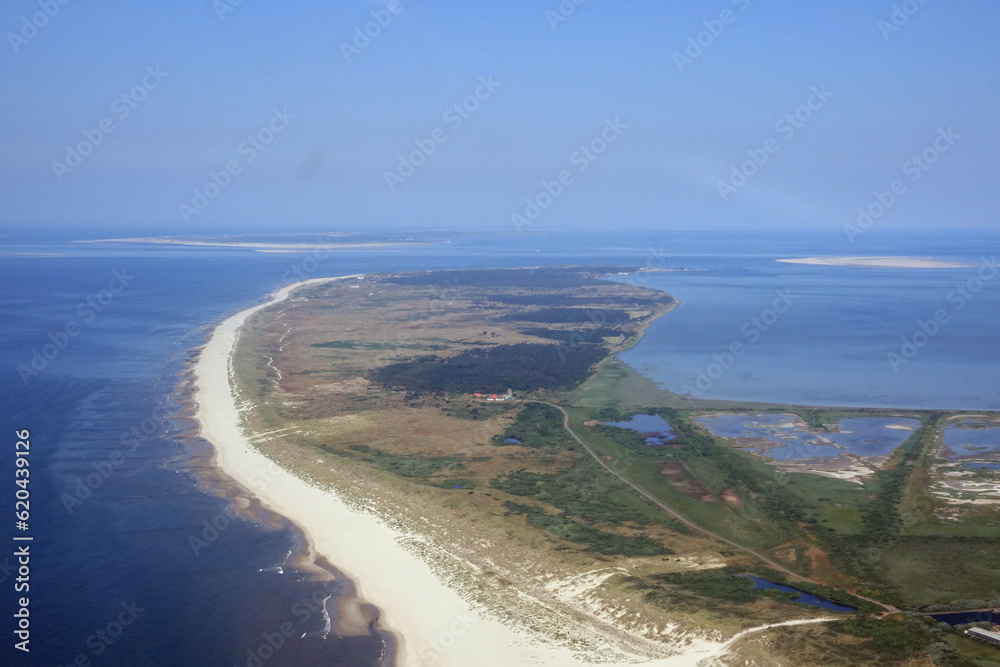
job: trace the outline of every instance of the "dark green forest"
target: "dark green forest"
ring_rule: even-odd
[[[547,344],[522,343],[513,345],[500,345],[490,348],[476,348],[447,359],[431,355],[378,368],[372,371],[369,376],[372,381],[392,389],[403,389],[417,393],[442,393],[505,392],[508,387],[516,391],[528,392],[537,390],[571,387],[584,381],[595,364],[606,356],[607,350],[600,345],[583,344],[570,347]]]

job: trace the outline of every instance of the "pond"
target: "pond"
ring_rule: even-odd
[[[1000,614],[994,613],[990,611],[966,611],[964,612],[955,612],[936,614],[930,615],[934,620],[946,623],[953,626],[969,624],[979,622],[990,622],[994,624],[1000,624]]]
[[[504,438],[503,442],[509,444],[523,444],[523,440],[516,436],[512,436]]]
[[[962,466],[967,469],[980,470],[986,469],[987,470],[1000,470],[1000,463],[989,463],[965,461]]]
[[[663,446],[677,438],[677,434],[667,421],[658,415],[643,414],[635,414],[630,420],[617,422],[605,422],[606,425],[635,431],[645,438],[647,446]]]
[[[987,425],[973,420],[964,420],[947,425],[943,432],[943,441],[956,456],[969,456],[991,452],[1000,451],[1000,427]]]
[[[831,445],[822,443],[814,434],[807,430],[799,418],[793,415],[779,414],[734,414],[699,417],[694,420],[704,426],[715,436],[720,437],[742,439],[750,438],[768,440],[775,444],[765,453],[770,457],[779,460],[808,459],[840,456],[841,451]],[[752,451],[760,451],[757,447]]]
[[[836,603],[831,601],[792,587],[772,582],[753,575],[745,575],[755,582],[755,588],[762,589],[776,589],[783,592],[790,593],[798,593],[799,595],[793,599],[793,602],[819,607],[840,613],[855,612],[856,608]]]
[[[824,436],[854,454],[862,456],[880,456],[887,455],[908,439],[921,423],[915,419],[863,417],[865,418],[846,418],[838,421],[839,432],[825,433]]]
[[[699,417],[695,421],[704,426],[715,436],[728,438],[766,440],[775,444],[761,447],[747,447],[752,451],[766,450],[766,455],[780,461],[838,457],[845,451],[862,456],[874,456],[887,455],[911,436],[914,430],[920,426],[919,421],[914,419],[873,417],[845,418],[836,422],[840,432],[820,433],[813,432],[795,415],[768,413],[750,415],[744,414],[718,415]]]

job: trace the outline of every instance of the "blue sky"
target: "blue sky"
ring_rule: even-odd
[[[400,0],[389,13],[384,2],[243,1],[220,16],[223,0],[180,0],[176,3],[70,2],[43,18],[42,1],[9,0],[0,11],[4,42],[0,47],[0,230],[56,229],[87,237],[97,230],[136,234],[189,234],[331,230],[452,228],[512,231],[520,218],[525,229],[787,229],[829,231],[857,222],[859,207],[879,212],[877,192],[898,190],[876,220],[881,229],[996,228],[1000,202],[996,156],[1000,154],[1000,58],[996,37],[1000,6],[990,1],[721,1],[687,2],[587,0],[562,17],[558,0],[485,3]],[[345,55],[343,47],[379,15],[385,24],[368,26],[376,35]],[[101,140],[73,166],[66,148]],[[935,162],[915,169],[909,160],[926,152]],[[795,127],[780,120],[799,112]]]

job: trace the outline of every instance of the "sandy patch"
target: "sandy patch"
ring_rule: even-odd
[[[779,262],[797,264],[850,267],[887,268],[965,268],[974,266],[970,264],[938,260],[931,258],[905,257],[821,257],[782,259],[776,260]]]

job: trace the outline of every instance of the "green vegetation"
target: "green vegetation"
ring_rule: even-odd
[[[662,543],[645,535],[623,535],[599,529],[598,525],[635,528],[658,523],[678,532],[689,533],[690,529],[675,520],[664,520],[663,515],[617,479],[607,474],[589,457],[585,457],[573,466],[553,473],[541,473],[525,470],[518,470],[493,479],[490,486],[512,495],[529,498],[540,504],[530,505],[508,501],[505,506],[509,513],[525,515],[529,523],[554,535],[603,554],[618,554],[634,556],[657,555],[671,553]],[[546,405],[528,405],[507,432],[524,438],[525,445],[533,438],[551,451],[572,447],[575,442],[562,427],[562,415],[558,410]],[[555,513],[544,510],[546,505],[554,509]]]
[[[666,555],[674,552],[660,542],[645,535],[622,535],[601,530],[575,520],[564,512],[556,515],[548,514],[539,507],[507,501],[504,505],[509,514],[525,515],[529,524],[544,530],[557,537],[580,545],[589,550],[605,555],[646,556]]]
[[[697,605],[702,598],[714,601],[738,604],[750,603],[763,599],[773,599],[783,602],[794,602],[801,594],[794,592],[783,592],[774,588],[756,588],[753,580],[744,575],[746,570],[736,565],[713,569],[663,573],[642,577],[631,577],[626,580],[638,589],[645,591],[645,599],[654,604],[667,608],[674,605],[688,603]],[[790,582],[780,573],[760,565],[753,569],[753,573],[770,581],[788,586],[847,606],[862,607],[870,611],[882,610],[878,606],[866,602],[837,589],[798,581]]]
[[[475,485],[467,480],[456,481],[435,479],[442,475],[457,473],[465,470],[465,461],[463,456],[453,457],[444,456],[432,457],[426,457],[414,455],[401,455],[379,450],[366,445],[351,445],[348,449],[355,456],[379,468],[393,473],[403,477],[430,480],[434,479],[435,483],[460,484]],[[346,453],[338,453],[342,455],[351,456]],[[470,461],[484,459],[466,459]],[[338,454],[335,450],[330,453]]]
[[[581,460],[571,468],[549,474],[518,470],[492,480],[491,486],[515,496],[529,497],[537,501],[548,504],[564,512],[569,516],[589,524],[602,523],[621,525],[630,522],[635,525],[651,525],[656,512],[642,501],[634,496],[631,490],[616,479],[605,474],[590,458]]]
[[[483,402],[476,400],[459,401],[461,400],[453,400],[441,404],[441,411],[448,416],[475,421],[487,420],[515,409],[518,404],[508,401]]]
[[[734,567],[726,567],[716,569],[663,573],[642,578],[630,577],[625,580],[644,593],[644,598],[650,603],[666,608],[692,599],[692,595],[716,601],[721,601],[744,604],[767,598],[772,598],[787,601],[792,600],[792,595],[773,589],[755,588],[754,583],[749,577],[737,576],[741,569]]]
[[[529,404],[522,409],[514,422],[504,432],[493,437],[492,443],[497,446],[508,446],[514,444],[525,447],[542,448],[554,452],[566,449],[575,450],[575,442],[562,425],[562,414],[554,407],[541,404]],[[521,443],[508,443],[504,441],[509,438],[517,438]]]
[[[588,376],[593,365],[605,357],[608,350],[598,345],[559,346],[550,344],[524,344],[500,345],[490,348],[475,348],[446,359],[430,355],[424,355],[414,360],[392,364],[374,369],[368,377],[387,388],[402,389],[418,393],[472,393],[477,391],[502,393],[509,387],[516,391],[526,391],[570,387],[580,383]]]
[[[902,536],[888,546],[880,553],[876,552],[877,559],[878,593],[911,608],[977,598],[994,599],[1000,597],[1000,569],[996,565],[1000,560],[1000,537],[938,536]]]
[[[874,476],[866,486],[872,494],[858,506],[862,524],[860,531],[854,534],[846,535],[829,532],[824,535],[824,542],[830,549],[831,556],[837,564],[847,572],[876,586],[880,595],[901,604],[897,589],[888,582],[885,569],[885,556],[899,541],[903,526],[899,508],[905,490],[916,463],[934,433],[941,418],[938,414],[932,413],[930,417],[894,454],[894,461]]]
[[[601,326],[610,324],[614,325],[627,322],[631,319],[628,313],[622,310],[605,308],[575,308],[564,307],[560,308],[547,308],[534,311],[520,311],[512,312],[497,319],[501,321],[552,323],[591,323]]]
[[[609,466],[675,509],[690,520],[751,548],[767,548],[787,541],[797,533],[796,526],[766,515],[755,497],[738,495],[739,505],[726,504],[721,498],[723,491],[731,491],[719,462],[724,458],[749,456],[720,446],[718,458],[706,455],[690,446],[654,448],[646,446],[641,436],[630,430],[599,426],[592,429],[584,424],[599,414],[603,418],[619,419],[628,413],[612,413],[605,409],[572,409],[571,426]],[[751,462],[757,475],[774,477],[775,471],[764,463]],[[670,415],[666,420],[680,433],[677,415]],[[684,442],[683,432],[679,441]]]
[[[777,481],[773,469],[756,464],[744,454],[719,443],[716,439],[704,433],[685,418],[680,411],[668,408],[660,411],[662,416],[670,423],[678,434],[678,439],[690,447],[688,458],[710,459],[722,478],[725,485],[743,495],[753,497],[770,516],[792,523],[809,519],[801,508],[801,499],[792,494],[784,485]]]
[[[905,619],[899,620],[890,619],[876,620],[864,612],[860,612],[851,618],[831,623],[829,627],[835,632],[866,638],[865,648],[872,650],[881,658],[887,660],[897,660],[923,652],[933,639],[925,625],[918,620]]]

